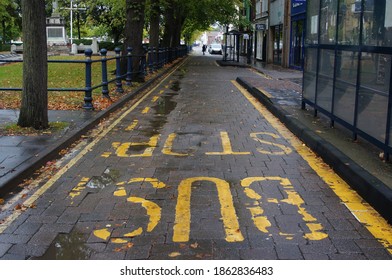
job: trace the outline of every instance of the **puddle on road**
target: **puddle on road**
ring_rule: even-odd
[[[141,131],[144,135],[150,137],[160,134],[160,132],[163,127],[167,122],[167,116],[177,107],[177,102],[173,101],[172,98],[179,94],[175,93],[166,93],[159,98],[156,105],[151,108],[155,111],[154,112],[153,118],[149,121],[150,125]],[[142,150],[142,146],[136,146],[131,149],[138,149]]]
[[[86,187],[93,189],[102,189],[111,184],[115,183],[118,178],[120,177],[120,173],[119,171],[115,169],[107,168],[103,173],[101,176],[94,176],[87,182]]]
[[[177,104],[177,102],[172,101],[172,99],[175,95],[179,95],[176,93],[167,93],[159,98],[157,103],[158,104],[152,107],[155,111],[155,114],[158,115],[168,115],[176,108]]]
[[[85,245],[86,240],[86,236],[81,233],[77,232],[72,232],[69,234],[59,234],[58,236],[52,243],[44,255],[40,257],[34,258],[37,260],[86,260],[90,258],[90,254],[92,253],[92,249]]]

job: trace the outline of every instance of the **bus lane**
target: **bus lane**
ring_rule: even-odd
[[[349,187],[303,145],[233,80],[240,70],[217,67],[210,58],[190,57],[190,58],[143,98],[100,132],[97,137],[24,203],[28,209],[22,213],[18,212],[1,226],[0,243],[14,236],[19,236],[19,242],[14,238],[8,251],[9,256],[18,253],[29,258],[63,258],[67,249],[66,243],[75,245],[71,258],[106,259],[128,258],[149,259],[175,258],[194,259],[220,259],[224,258],[245,259],[328,259],[347,258],[355,259],[390,258],[391,246],[391,228],[372,212],[370,216],[380,222],[374,226],[361,225],[358,217],[366,215],[363,201],[350,192]],[[32,251],[33,246],[40,248]]]

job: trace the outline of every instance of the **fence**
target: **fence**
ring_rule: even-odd
[[[132,79],[133,75],[137,74],[144,77],[149,73],[153,73],[157,71],[167,64],[172,62],[178,58],[185,56],[188,52],[187,46],[181,46],[176,48],[150,48],[144,47],[144,54],[137,56],[132,55],[132,48],[128,46],[126,55],[121,54],[121,49],[115,48],[115,57],[107,57],[107,50],[103,48],[100,52],[101,58],[98,60],[92,60],[92,50],[88,48],[85,52],[85,60],[48,60],[48,63],[56,63],[67,64],[72,63],[81,64],[85,64],[85,88],[48,88],[48,91],[73,92],[85,92],[83,108],[87,110],[94,110],[92,93],[94,89],[102,88],[102,96],[109,98],[109,84],[115,83],[116,87],[116,91],[120,93],[124,92],[123,87],[123,80],[125,80],[126,85],[132,85]],[[95,63],[101,63],[102,79],[100,84],[96,85],[92,85],[92,65]],[[107,62],[115,59],[116,64],[115,79],[108,80]],[[127,66],[126,73],[122,74],[121,67],[121,60],[126,58]],[[0,87],[0,91],[22,91],[22,88],[10,88]],[[0,59],[0,62],[13,63],[23,63],[23,60],[12,60]],[[138,59],[137,64],[139,69],[133,69],[133,63],[134,59]]]

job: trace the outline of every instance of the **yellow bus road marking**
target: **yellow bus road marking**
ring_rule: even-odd
[[[257,151],[263,154],[276,155],[281,155],[290,154],[292,151],[292,149],[288,147],[281,144],[276,143],[263,140],[257,137],[260,135],[267,135],[275,139],[279,139],[281,137],[278,135],[273,133],[265,132],[261,132],[259,133],[251,133],[250,135],[252,139],[256,141],[264,144],[273,146],[278,148],[282,150],[282,151],[277,152],[273,152],[259,148],[257,148]]]
[[[117,150],[115,152],[118,157],[128,158],[135,157],[152,157],[154,151],[158,144],[158,142],[160,135],[155,135],[150,138],[148,142],[127,142],[123,143],[117,142],[113,142],[112,145],[113,148]],[[142,154],[129,154],[128,152],[131,147],[138,147],[145,148]]]
[[[223,151],[221,152],[207,152],[206,155],[249,155],[252,153],[248,152],[235,152],[232,150],[232,146],[227,132],[221,131],[223,132],[220,132],[222,143],[222,147]]]
[[[173,229],[173,242],[188,242],[189,240],[191,219],[191,192],[193,183],[200,181],[206,181],[214,183],[217,189],[223,223],[226,235],[226,242],[240,242],[244,240],[243,236],[240,229],[238,220],[234,206],[229,183],[221,179],[210,177],[195,177],[193,178],[184,179],[180,184],[178,188],[178,195],[176,208],[175,223]]]
[[[251,72],[255,73],[255,74],[260,76],[268,80],[272,80],[272,77],[269,76],[264,73],[258,71],[253,69],[250,69]]]
[[[150,107],[145,107],[142,112],[142,114],[146,114],[150,111]]]
[[[85,177],[81,179],[81,180],[77,185],[77,186],[73,188],[70,192],[68,196],[72,199],[79,196],[81,193],[86,187],[86,185],[90,179],[91,178]],[[70,203],[73,204],[73,201]]]
[[[124,130],[127,131],[133,131],[138,124],[138,120],[134,120],[131,124],[132,125],[130,125]]]
[[[177,135],[176,133],[171,133],[168,137],[163,147],[162,152],[162,153],[166,155],[179,156],[190,156],[190,154],[184,153],[185,154],[177,153],[172,151],[173,147],[173,143]]]
[[[159,96],[154,96],[151,101],[153,103],[155,103],[159,98]]]
[[[244,187],[245,194],[250,198],[255,200],[254,206],[249,208],[255,225],[261,232],[268,233],[268,227],[272,226],[266,215],[262,216],[264,212],[261,206],[261,195],[249,187],[255,182],[270,181],[277,181],[287,195],[287,199],[281,199],[280,202],[289,204],[297,207],[297,213],[301,215],[311,233],[305,233],[304,237],[310,240],[321,240],[328,237],[327,233],[322,232],[323,228],[321,224],[317,223],[317,219],[307,212],[304,206],[305,203],[298,193],[294,189],[289,179],[280,177],[250,177],[242,180],[240,185]],[[290,233],[282,233],[279,234],[291,238],[294,234]]]
[[[162,146],[157,144],[160,139],[160,135],[156,135],[151,137],[149,141],[136,143],[132,142],[113,142],[111,147],[115,150],[114,155],[120,157],[151,157],[156,150],[156,148]],[[276,139],[282,138],[277,134],[266,132],[257,132],[255,133],[250,133],[250,138],[256,142],[261,143],[260,147],[255,148],[258,153],[274,156],[278,156],[290,154],[292,149],[282,144],[276,143]],[[223,152],[205,152],[206,155],[211,156],[249,155],[253,152],[242,151],[244,152],[235,152],[232,147],[228,132],[224,131],[220,131],[220,139]],[[185,152],[181,153],[172,151],[175,149],[174,144],[178,138],[180,143],[182,139],[175,133],[170,133],[167,138],[163,143],[163,147],[161,150],[162,154],[170,156],[179,156],[177,157],[193,156],[194,154]],[[147,148],[143,154],[130,154],[134,149],[136,145],[140,148],[136,150],[139,151],[144,147]],[[113,154],[110,150],[101,154],[102,157],[108,158]],[[263,138],[272,138],[273,141],[264,140]],[[134,125],[130,125],[129,129],[134,128]],[[192,151],[192,146],[188,148]]]
[[[392,254],[392,228],[385,219],[383,219],[377,211],[368,204],[341,178],[306,146],[296,137],[274,116],[249,93],[235,81],[231,82],[248,100],[259,112],[285,139],[289,141],[292,146],[326,184],[329,185],[336,195],[340,198],[342,202],[361,223],[371,232],[373,236],[379,240],[388,251]],[[317,230],[318,225],[313,225],[313,230]]]
[[[162,211],[160,206],[153,202],[140,197],[130,196],[127,199],[128,202],[133,203],[140,204],[146,211],[147,216],[149,221],[147,227],[147,232],[152,232],[161,220],[161,213]],[[124,186],[127,184],[138,183],[149,183],[153,188],[158,189],[167,188],[166,184],[154,178],[134,178],[126,182],[120,182],[115,185],[119,186],[112,196],[119,197],[125,197],[128,195],[126,190]],[[112,238],[111,241],[113,243],[126,243],[130,240],[124,239],[125,238],[132,238],[141,235],[143,232],[143,228],[139,226],[139,228],[131,232],[127,233],[122,236],[123,238]],[[108,241],[111,235],[111,231],[106,228],[102,229],[94,230],[93,234],[98,238],[104,241]]]
[[[87,153],[91,151],[97,143],[98,143],[111,131],[129,114],[138,106],[148,97],[154,92],[176,71],[189,59],[187,58],[171,71],[154,87],[142,97],[132,106],[127,110],[112,123],[106,128],[97,128],[98,134],[96,138],[91,142],[82,150],[67,164],[63,167],[55,174],[39,189],[26,200],[24,201],[23,206],[30,208],[34,204],[36,200],[44,194],[47,190],[53,186],[55,182],[59,179],[70,169],[84,157]],[[4,232],[12,222],[16,220],[23,212],[21,211],[14,211],[13,213],[4,219],[2,224],[0,224],[0,234]]]

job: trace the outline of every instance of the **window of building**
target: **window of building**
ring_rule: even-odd
[[[274,53],[273,62],[275,64],[281,64],[282,57],[283,41],[283,25],[278,25],[273,27],[274,33],[274,44],[273,55]]]
[[[257,1],[256,1],[255,5],[256,17],[260,17],[261,15],[261,1],[259,0]]]
[[[262,0],[262,5],[261,9],[263,16],[267,16],[268,14],[268,0]]]

